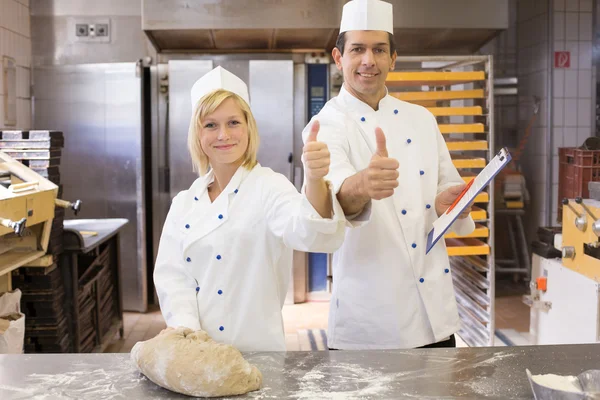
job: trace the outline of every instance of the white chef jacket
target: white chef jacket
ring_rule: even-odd
[[[193,329],[203,329],[216,341],[233,345],[241,351],[285,351],[284,329],[281,311],[287,292],[292,267],[293,249],[301,251],[334,252],[344,240],[345,218],[337,199],[333,196],[334,218],[324,219],[284,176],[257,164],[251,171],[241,166],[220,195],[211,203],[206,187],[214,180],[212,171],[196,180],[189,189],[181,192],[174,198],[162,232],[154,273],[154,280],[162,312],[168,326],[183,326]]]
[[[391,197],[381,200],[372,200],[364,210],[371,215],[368,223],[347,230],[345,242],[333,257],[333,285],[328,327],[328,347],[340,349],[377,349],[414,348],[443,340],[458,331],[460,324],[445,242],[441,240],[426,254],[427,235],[437,217],[434,198],[441,192],[454,185],[462,184],[463,180],[454,166],[434,116],[424,107],[401,101],[387,94],[381,101],[377,112],[343,88],[338,96],[330,100],[315,118],[320,122],[319,141],[327,143],[331,156],[330,174],[326,178],[331,181],[337,194],[345,179],[366,168],[376,150],[375,127],[381,127],[386,137],[389,156],[399,161],[399,185]],[[451,229],[459,234],[468,234],[474,230],[474,222],[470,216],[454,223]],[[305,141],[310,129],[310,123],[302,133]]]

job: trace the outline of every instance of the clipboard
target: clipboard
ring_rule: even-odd
[[[474,179],[470,181],[448,210],[433,223],[433,227],[428,234],[427,238],[426,255],[445,233],[460,214],[475,198],[492,180],[505,166],[509,164],[512,158],[507,148],[502,148],[496,155]]]

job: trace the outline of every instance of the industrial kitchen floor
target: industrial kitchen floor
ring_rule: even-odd
[[[288,351],[326,350],[326,342],[327,317],[329,305],[329,301],[312,301],[306,303],[284,306],[283,311],[286,339],[286,343]],[[124,312],[124,325],[125,337],[119,340],[118,335],[105,352],[129,352],[136,342],[150,339],[160,332],[166,326],[163,318],[157,306],[151,306],[150,311],[145,313]],[[496,328],[512,339],[517,335],[527,334],[529,328],[529,308],[521,302],[521,296],[507,296],[496,298]],[[467,346],[457,337],[460,348]],[[504,344],[496,336],[496,345]],[[521,344],[516,340],[512,340],[517,344]]]

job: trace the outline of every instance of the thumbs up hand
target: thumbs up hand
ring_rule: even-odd
[[[324,143],[317,141],[317,137],[320,127],[319,121],[315,121],[311,127],[311,129],[305,145],[303,149],[303,156],[306,176],[308,180],[316,181],[324,178],[329,173],[330,159],[330,154],[327,145]]]
[[[380,128],[376,128],[375,132],[377,147],[375,154],[372,157],[368,167],[363,175],[363,184],[367,194],[372,199],[380,200],[392,196],[395,188],[398,187],[399,167],[399,162],[395,159],[388,157],[388,153],[386,145],[386,139],[384,133]]]

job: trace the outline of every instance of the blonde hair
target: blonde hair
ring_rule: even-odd
[[[248,133],[248,146],[244,155],[242,166],[250,170],[257,164],[257,156],[259,141],[258,132],[256,122],[248,105],[241,97],[234,93],[223,89],[218,89],[203,96],[197,103],[192,114],[188,135],[188,148],[195,171],[200,175],[204,175],[208,172],[210,164],[209,160],[202,148],[200,141],[201,123],[207,116],[211,114],[226,100],[232,98],[240,108],[246,120]]]

